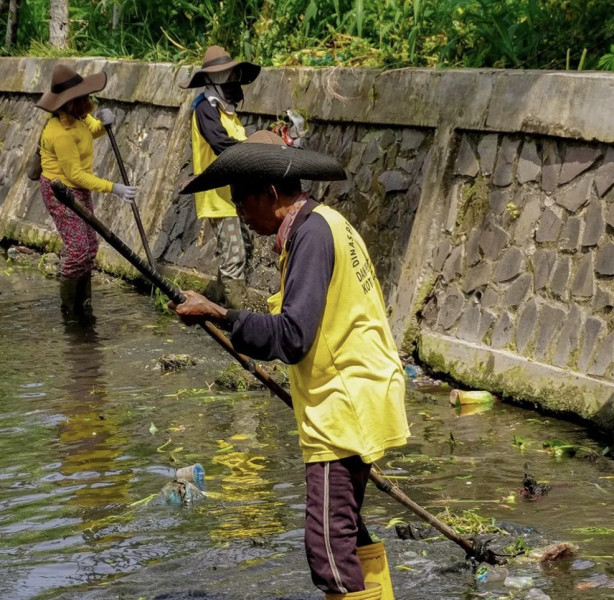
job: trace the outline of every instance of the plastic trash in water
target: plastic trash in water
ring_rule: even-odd
[[[175,473],[175,479],[181,481],[193,482],[199,490],[203,491],[205,487],[204,481],[205,471],[201,464],[195,464],[177,469]]]
[[[492,404],[494,401],[494,397],[489,391],[466,391],[454,389],[450,393],[450,402],[453,406],[457,406],[475,404]]]
[[[417,365],[412,364],[408,364],[403,368],[407,376],[412,379],[423,376],[424,374],[423,370]]]
[[[197,487],[192,482],[181,480],[175,480],[166,484],[159,493],[159,498],[163,503],[174,506],[189,505],[196,503],[205,499],[205,493]]]
[[[489,575],[489,570],[487,566],[486,565],[482,565],[477,569],[476,573],[475,578],[478,583],[483,583],[488,579]]]
[[[533,578],[528,576],[507,576],[503,584],[507,587],[515,589],[522,589],[533,588],[534,584]]]

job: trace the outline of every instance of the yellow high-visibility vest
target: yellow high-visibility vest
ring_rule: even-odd
[[[329,207],[321,205],[312,211],[323,217],[331,228],[334,242],[335,264],[327,294],[324,312],[311,349],[299,363],[288,367],[295,415],[298,426],[300,444],[305,462],[331,461],[358,454],[365,463],[371,463],[382,457],[387,448],[404,445],[409,432],[405,408],[405,381],[397,350],[388,324],[383,296],[364,242],[356,231],[342,215]],[[268,300],[272,314],[280,314],[283,304],[284,284],[288,253],[284,247],[280,260],[282,286],[280,292]]]
[[[203,218],[237,217],[237,211],[231,200],[230,187],[226,187],[195,193],[195,200],[197,218]],[[192,145],[193,171],[198,174],[205,170],[215,159],[216,155],[211,147],[200,133],[195,115],[193,112],[191,129]],[[230,137],[240,140],[246,139],[245,131],[236,113],[229,114],[218,108],[222,125]]]

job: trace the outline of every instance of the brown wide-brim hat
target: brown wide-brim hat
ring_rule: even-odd
[[[341,164],[333,157],[313,151],[287,146],[281,138],[272,132],[263,130],[255,132],[244,141],[224,150],[203,172],[187,181],[179,190],[179,194],[189,194],[240,183],[266,184],[301,179],[323,181],[344,180],[347,176]]]
[[[211,46],[206,51],[201,69],[195,72],[190,79],[179,84],[182,89],[203,87],[209,83],[208,74],[222,72],[239,66],[241,75],[238,81],[242,85],[250,84],[256,79],[262,67],[246,61],[240,62],[233,60],[227,52],[219,46]]]
[[[53,112],[57,110],[67,102],[75,98],[88,95],[102,90],[106,86],[107,80],[107,76],[104,71],[89,76],[83,77],[67,66],[63,65],[57,65],[52,72],[51,87],[50,91],[44,93],[36,105],[38,107],[49,112]]]

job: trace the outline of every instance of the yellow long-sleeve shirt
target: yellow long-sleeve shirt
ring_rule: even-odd
[[[97,177],[92,170],[93,157],[93,139],[100,137],[106,133],[104,127],[100,121],[89,115],[82,119],[75,119],[61,112],[60,115],[51,117],[45,127],[41,139],[41,154],[42,176],[51,180],[58,179],[64,184],[69,187],[101,192],[112,192],[113,182]]]

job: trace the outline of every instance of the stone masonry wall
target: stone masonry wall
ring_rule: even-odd
[[[311,194],[339,209],[358,229],[369,247],[386,298],[393,335],[403,349],[415,349],[423,361],[469,386],[481,387],[553,410],[570,411],[614,432],[614,238],[614,119],[610,107],[614,91],[614,75],[602,73],[340,69],[265,69],[247,91],[241,115],[248,132],[269,126],[290,108],[302,109],[309,117],[306,147],[337,155],[348,173],[348,181],[307,185]],[[178,184],[190,173],[190,106],[193,96],[176,85],[190,73],[189,67],[92,59],[62,59],[84,75],[105,69],[110,81],[98,98],[117,114],[115,132],[131,181],[140,187],[137,201],[153,253],[167,276],[196,278],[202,288],[215,280],[217,266],[209,224],[196,221],[192,197],[177,195]],[[45,116],[33,103],[47,87],[55,59],[1,58],[0,63],[0,237],[43,247],[59,248],[57,235],[40,199],[37,186],[25,177],[25,161],[35,146]],[[248,277],[253,294],[259,298],[278,288],[276,257],[270,252],[270,240],[257,239]],[[142,250],[130,209],[111,195],[96,195],[98,216],[133,248]],[[95,172],[117,182],[120,175],[107,139],[96,141]],[[136,275],[114,251],[102,243],[98,257],[99,267],[128,276]]]
[[[611,380],[614,366],[614,228],[614,148],[605,144],[585,143],[543,137],[461,133],[449,187],[450,207],[441,240],[432,257],[434,283],[421,312],[421,326],[430,330],[497,349],[507,350],[534,360],[595,377]]]

